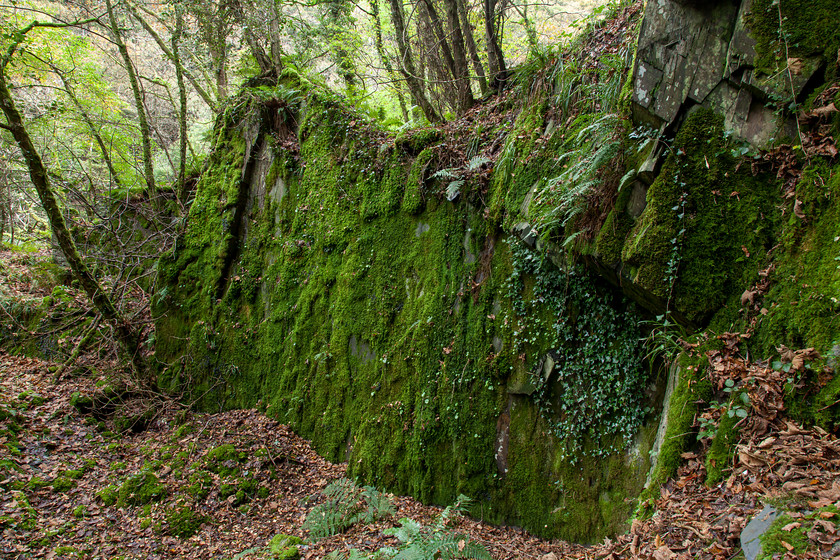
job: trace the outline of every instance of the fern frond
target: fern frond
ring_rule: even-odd
[[[451,202],[460,194],[460,188],[464,185],[465,181],[463,179],[459,179],[449,183],[447,187],[447,200]]]
[[[342,532],[358,522],[370,523],[378,519],[394,513],[393,505],[386,496],[372,487],[359,488],[353,480],[346,478],[334,480],[320,493],[327,499],[322,503],[317,505],[309,512],[303,525],[303,530],[308,530],[310,535],[316,539],[325,538]]]
[[[461,178],[459,174],[455,173],[456,169],[454,168],[446,168],[438,171],[430,176],[430,178],[435,179],[456,179]]]
[[[492,161],[491,159],[483,156],[476,156],[469,160],[466,168],[470,171],[474,171],[478,169],[483,165]]]

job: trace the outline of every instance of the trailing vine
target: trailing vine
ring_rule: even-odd
[[[580,456],[604,456],[623,450],[635,436],[647,411],[644,400],[647,371],[642,365],[643,356],[638,327],[640,321],[634,307],[621,299],[611,306],[607,296],[598,291],[582,268],[573,267],[563,271],[516,243],[511,245],[513,271],[505,286],[515,312],[513,338],[517,355],[549,356],[530,368],[530,380],[535,389],[532,396],[551,431],[563,443],[562,456],[574,464]],[[554,362],[552,368],[544,365],[548,358]]]

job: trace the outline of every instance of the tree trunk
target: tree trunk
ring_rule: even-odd
[[[188,69],[184,67],[179,58],[176,63],[175,55],[167,46],[160,36],[139,13],[135,7],[130,4],[125,3],[132,15],[140,24],[143,28],[154,40],[167,58],[171,60],[175,66],[177,72],[179,67],[184,76],[190,82],[194,89],[211,110],[215,112],[217,109],[216,104],[212,98]],[[176,5],[176,15],[181,5]],[[183,17],[183,11],[181,11],[181,15],[176,17]]]
[[[397,44],[400,57],[400,70],[404,76],[410,93],[415,104],[419,106],[423,113],[430,122],[438,122],[442,120],[426,97],[414,66],[413,58],[406,34],[402,0],[389,0]]]
[[[176,3],[174,7],[176,20],[174,33],[171,38],[173,61],[175,66],[179,95],[178,121],[179,125],[179,164],[176,191],[178,198],[182,205],[186,205],[188,195],[186,187],[186,170],[188,130],[187,125],[187,99],[183,68],[180,57],[180,42],[183,30],[183,13],[180,6]]]
[[[488,64],[490,76],[492,79],[494,89],[498,89],[501,83],[503,83],[506,77],[506,68],[503,54],[499,44],[496,11],[497,0],[483,0],[485,20],[485,29],[488,52]]]
[[[441,21],[432,1],[433,0],[422,0],[426,15],[428,16],[430,25],[434,33],[438,45],[438,49],[443,59],[445,64],[453,79],[457,79],[457,73],[455,61],[451,50]]]
[[[451,32],[451,41],[454,69],[454,78],[458,97],[457,104],[458,112],[462,114],[471,108],[474,103],[471,87],[464,38],[461,27],[457,0],[443,0],[448,24]]]
[[[118,341],[129,357],[140,379],[147,383],[151,383],[145,361],[140,350],[140,335],[118,310],[103,288],[92,274],[82,259],[71,235],[67,228],[65,220],[51,186],[48,173],[25,127],[21,116],[6,83],[5,68],[9,56],[0,65],[0,105],[8,123],[4,125],[12,134],[23,155],[32,181],[49,221],[54,236],[69,265],[74,276],[100,313],[114,328]]]
[[[282,59],[283,55],[282,40],[280,28],[280,22],[283,16],[281,14],[277,3],[272,3],[272,15],[269,26],[270,40],[270,57],[278,74],[283,68],[283,63]]]
[[[151,146],[151,133],[137,76],[126,46],[122,38],[120,30],[115,17],[111,0],[106,0],[106,7],[114,40],[123,60],[133,94],[139,122],[143,155],[144,175],[150,198],[156,205],[157,189],[154,176]]]
[[[476,74],[482,96],[488,95],[488,86],[485,71],[479,56],[473,32],[473,28],[469,21],[469,16],[465,0],[457,0],[461,24],[466,44],[474,70]]]
[[[393,86],[404,120],[408,121],[409,117],[407,107],[401,90],[398,83],[398,78],[392,64],[389,56],[384,47],[382,35],[382,27],[379,12],[379,0],[370,0],[371,14],[374,25],[374,36],[376,49],[380,59]]]

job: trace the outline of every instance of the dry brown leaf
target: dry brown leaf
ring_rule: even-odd
[[[655,550],[653,554],[653,560],[670,560],[675,559],[676,555],[668,546],[662,545]]]

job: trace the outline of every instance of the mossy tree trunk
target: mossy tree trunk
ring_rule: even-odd
[[[179,129],[179,165],[176,191],[179,201],[183,204],[187,204],[188,193],[186,187],[187,132],[187,98],[183,67],[180,58],[180,43],[183,32],[183,12],[177,2],[174,7],[176,20],[174,32],[171,37],[172,51],[179,94],[179,111],[178,115]]]
[[[393,82],[393,86],[404,120],[409,121],[409,116],[408,109],[395,71],[391,62],[391,59],[385,49],[382,34],[382,25],[379,13],[379,0],[370,0],[371,16],[373,20],[374,28],[374,39],[377,52],[382,63],[386,70],[389,79]]]
[[[488,61],[489,73],[495,87],[500,82],[504,81],[506,73],[506,67],[503,54],[500,45],[499,36],[501,35],[499,27],[502,20],[501,14],[497,16],[497,0],[483,0],[484,13],[485,19],[485,35],[488,52]]]
[[[18,45],[29,31],[38,26],[67,27],[68,25],[46,25],[35,22],[15,35],[20,39],[11,45],[0,59],[0,106],[6,119],[6,123],[0,123],[0,127],[10,131],[21,151],[32,181],[49,221],[52,232],[73,274],[100,314],[113,326],[119,343],[130,358],[136,372],[142,381],[149,382],[148,369],[140,349],[140,337],[138,332],[119,311],[105,290],[93,275],[83,260],[69,231],[57,198],[52,188],[48,172],[24,124],[8,86],[6,76],[6,68]]]

